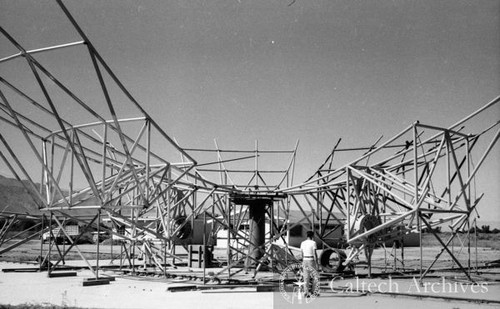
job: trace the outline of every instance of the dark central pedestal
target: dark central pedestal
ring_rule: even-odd
[[[265,218],[267,202],[263,201],[253,201],[249,205],[249,239],[250,243],[249,247],[248,256],[245,263],[245,267],[256,267],[259,259],[263,257],[265,248],[264,249],[265,241]]]
[[[249,208],[248,214],[249,234],[249,239],[250,243],[248,247],[248,254],[245,263],[245,268],[254,268],[258,266],[260,259],[264,257],[265,250],[266,220],[266,211],[268,207],[272,207],[274,201],[281,200],[287,197],[283,194],[252,194],[244,193],[242,194],[231,194],[231,202],[237,205],[247,205]],[[270,220],[270,221],[272,225],[272,220]]]

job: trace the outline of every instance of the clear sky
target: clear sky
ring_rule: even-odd
[[[65,1],[68,8],[100,53],[142,105],[168,133],[186,147],[214,148],[214,137],[222,148],[252,149],[256,139],[261,149],[292,149],[300,139],[296,181],[304,180],[318,167],[341,136],[343,147],[370,145],[382,135],[387,139],[415,121],[447,127],[485,104],[500,94],[500,1],[423,1],[360,1],[270,0],[192,1]],[[0,0],[0,20],[3,27],[29,49],[80,40],[54,1],[10,1]],[[500,157],[497,145],[494,157],[489,158],[487,172],[482,174],[486,195],[483,206],[489,221],[500,221],[499,166]],[[64,56],[58,57],[39,56],[50,67],[62,62],[69,67],[82,63],[84,59]],[[15,63],[0,68],[18,84],[28,83],[15,70]],[[3,37],[0,41],[0,58],[17,52]],[[81,91],[87,88],[85,81],[69,78],[68,83]],[[500,119],[500,107],[490,111],[485,120],[491,122]],[[0,129],[8,134],[12,130],[0,122]],[[0,163],[0,174],[8,174],[6,167]]]

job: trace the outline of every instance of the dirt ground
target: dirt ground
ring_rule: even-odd
[[[315,308],[350,307],[391,308],[451,308],[498,308],[500,304],[500,268],[479,269],[471,274],[477,285],[471,284],[461,271],[450,272],[440,271],[433,272],[418,288],[415,279],[411,276],[399,276],[389,279],[374,278],[369,280],[363,276],[367,271],[366,264],[360,263],[356,269],[357,276],[348,278],[322,279],[321,295],[309,302],[305,300],[298,304],[298,297],[293,304],[289,303],[280,292],[257,292],[255,287],[223,288],[177,292],[172,292],[171,287],[201,285],[202,282],[186,279],[167,279],[159,276],[149,277],[129,276],[125,274],[109,271],[101,271],[99,275],[117,277],[108,285],[82,287],[83,280],[93,276],[89,269],[77,270],[77,277],[48,278],[47,272],[15,273],[0,271],[0,308],[72,308],[157,308],[161,307],[180,308],[285,308],[307,306]],[[399,249],[389,248],[377,248],[373,254],[373,273],[392,273],[396,269],[402,270],[401,256],[404,255],[404,270],[418,269],[420,265],[420,248],[405,248],[403,252]],[[40,241],[31,241],[15,249],[5,253],[0,258],[0,269],[13,268],[36,267],[35,259],[40,253]],[[471,248],[471,267],[482,266],[486,262],[500,259],[499,240],[495,237],[482,237],[478,242],[479,248]],[[434,235],[425,234],[422,252],[422,262],[425,267],[441,252],[441,247],[435,245]],[[112,256],[116,258],[120,251],[120,246],[100,245],[101,265],[109,264]],[[452,247],[462,265],[467,266],[468,246],[460,246],[460,240]],[[443,269],[458,266],[445,252],[432,269]],[[79,245],[80,252],[94,264],[96,245]],[[65,265],[84,266],[76,250],[72,250]],[[43,252],[47,253],[48,245],[43,244]],[[387,287],[393,286],[396,291],[388,291]],[[3,249],[9,244],[2,244]],[[365,258],[361,254],[360,261]]]
[[[80,270],[75,277],[48,278],[46,272],[24,273],[10,273],[0,272],[0,307],[8,308],[12,306],[38,308],[50,307],[55,308],[165,308],[288,308],[292,307],[317,308],[330,308],[335,307],[352,308],[427,308],[451,309],[458,308],[498,308],[498,304],[490,301],[500,301],[500,286],[497,281],[484,281],[488,277],[483,274],[484,286],[477,285],[475,291],[471,284],[461,284],[458,279],[450,281],[450,285],[459,283],[457,290],[441,291],[449,282],[442,283],[440,278],[429,278],[426,283],[435,284],[424,291],[424,287],[417,288],[414,279],[367,279],[353,278],[322,282],[326,284],[320,296],[309,301],[299,302],[296,297],[293,304],[287,301],[280,292],[256,292],[255,288],[245,287],[240,288],[170,292],[170,288],[190,285],[190,282],[176,282],[158,278],[150,278],[119,276],[108,285],[82,287],[83,280],[93,276],[89,270]],[[30,265],[17,263],[0,262],[0,268],[26,267]],[[101,276],[115,276],[114,272],[103,272]],[[401,294],[378,293],[387,292],[391,289]],[[500,269],[488,270],[497,274]],[[431,292],[431,287],[436,289],[437,293]]]

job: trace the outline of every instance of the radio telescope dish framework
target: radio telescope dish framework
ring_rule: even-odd
[[[3,125],[17,128],[16,134],[0,136],[0,159],[23,185],[37,206],[37,212],[25,214],[4,211],[0,214],[7,220],[0,234],[0,247],[10,226],[22,217],[42,218],[41,223],[24,240],[0,249],[1,254],[46,232],[53,233],[56,227],[72,244],[64,250],[51,241],[44,260],[51,259],[51,249],[58,252],[56,267],[73,247],[87,263],[76,242],[87,229],[109,232],[121,240],[121,258],[134,272],[136,251],[149,256],[156,267],[166,274],[177,261],[190,262],[175,252],[176,246],[188,247],[202,222],[202,245],[213,246],[218,235],[224,234],[225,258],[217,275],[231,277],[242,271],[268,269],[280,272],[289,263],[300,258],[288,243],[291,230],[302,225],[314,230],[316,237],[329,252],[337,252],[337,246],[348,247],[340,268],[350,267],[364,251],[370,266],[373,248],[403,242],[405,235],[447,224],[452,231],[448,239],[433,233],[443,249],[433,261],[420,261],[420,279],[424,278],[443,254],[448,254],[461,271],[470,279],[470,246],[465,260],[449,246],[461,233],[469,231],[483,195],[476,193],[475,176],[498,142],[500,122],[478,124],[479,117],[498,107],[499,97],[448,128],[415,122],[389,140],[365,147],[346,149],[337,144],[321,166],[303,183],[293,184],[298,143],[290,150],[262,150],[256,142],[254,149],[240,150],[219,147],[216,140],[213,150],[181,147],[140,104],[104,60],[62,1],[57,3],[80,37],[73,42],[28,50],[2,27],[0,32],[17,52],[0,60],[0,65],[15,69],[15,74],[29,75],[30,84],[20,84],[9,74],[0,76],[0,120]],[[74,62],[65,69],[44,66],[44,57],[59,57],[62,53],[73,55]],[[63,228],[72,220],[86,226],[75,241]],[[339,166],[334,159],[340,152],[350,152],[355,160]],[[263,164],[270,156],[279,156],[283,166],[269,168]],[[335,245],[326,241],[338,228],[343,231],[342,239]],[[75,76],[89,84],[82,90],[74,80]],[[98,279],[99,268],[86,263]],[[300,220],[292,221],[292,211],[301,213]],[[483,147],[478,147],[478,140],[487,141]]]

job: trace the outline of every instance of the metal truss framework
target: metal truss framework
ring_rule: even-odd
[[[441,254],[425,266],[420,258],[420,279],[424,278],[445,251],[470,280],[470,245],[468,265],[463,265],[450,245],[461,232],[468,230],[482,195],[476,197],[474,183],[477,172],[496,144],[500,133],[499,122],[484,126],[480,132],[465,132],[466,125],[499,103],[500,97],[448,128],[415,123],[381,145],[352,149],[340,149],[338,143],[319,169],[305,182],[293,186],[293,176],[298,143],[293,150],[279,151],[260,150],[257,142],[253,150],[222,150],[215,141],[215,149],[195,149],[180,147],[139,104],[106,63],[62,2],[58,0],[59,5],[82,39],[76,42],[26,51],[5,29],[0,28],[3,35],[19,50],[17,54],[1,59],[0,63],[24,60],[43,95],[42,100],[33,98],[25,90],[0,76],[0,118],[4,123],[18,128],[33,158],[41,169],[41,185],[37,185],[30,170],[32,162],[24,163],[13,145],[20,142],[0,134],[0,157],[14,176],[23,184],[43,213],[41,223],[30,230],[32,234],[20,242],[0,250],[5,252],[56,227],[72,243],[65,249],[51,243],[44,259],[50,261],[52,247],[59,256],[56,267],[74,247],[98,279],[98,268],[90,264],[78,248],[78,238],[88,229],[105,230],[122,239],[120,260],[134,271],[136,251],[142,251],[164,273],[178,261],[188,262],[175,252],[176,245],[187,245],[182,236],[201,219],[203,223],[203,245],[212,245],[218,232],[226,230],[226,258],[223,269],[217,275],[230,277],[250,267],[256,272],[264,268],[278,271],[297,258],[289,247],[286,237],[295,226],[306,224],[313,228],[318,239],[323,240],[333,233],[330,223],[344,225],[344,237],[348,252],[344,265],[353,264],[360,252],[365,251],[370,267],[371,253],[374,247],[401,241],[406,234],[449,223],[452,233],[448,240],[434,233],[442,248]],[[94,79],[98,83],[108,120],[84,97],[79,96],[37,59],[35,54],[82,47],[87,52]],[[256,204],[263,209],[261,215],[269,225],[262,241],[253,237],[255,231],[244,227]],[[288,165],[282,169],[263,169],[258,165],[268,156],[279,155]],[[350,151],[359,158],[337,169],[332,166],[336,153]],[[86,226],[75,240],[64,231],[65,220],[74,220]],[[3,212],[2,216],[8,219],[0,231],[0,246],[7,240],[4,236],[21,214]],[[473,156],[479,137],[487,138],[490,142],[474,165]],[[84,123],[63,116],[68,104],[83,112],[77,119],[90,119]],[[118,106],[129,103],[137,113],[137,118],[121,117]],[[194,158],[201,153],[215,155],[215,161],[199,163]],[[296,222],[290,220],[291,209],[299,210],[304,217]],[[253,168],[235,168],[231,167],[250,160],[254,161]],[[331,244],[323,241],[323,248],[331,248]],[[84,179],[82,189],[75,186]],[[18,108],[21,102],[29,108]]]
[[[331,214],[333,208],[345,215],[345,234],[346,242],[351,248],[346,263],[351,261],[364,249],[369,260],[374,247],[402,239],[404,235],[415,231],[420,233],[424,229],[431,231],[437,226],[447,223],[451,229],[451,237],[445,241],[437,233],[433,233],[442,246],[442,250],[431,263],[424,268],[423,259],[420,259],[420,274],[423,278],[431,269],[444,252],[448,253],[453,260],[470,280],[469,272],[450,249],[450,245],[458,234],[470,230],[470,222],[483,195],[475,196],[474,178],[488,155],[498,140],[500,132],[497,122],[487,127],[478,134],[464,134],[457,128],[475,116],[497,104],[500,99],[497,98],[476,112],[448,128],[426,125],[416,122],[382,145],[355,150],[365,150],[366,154],[340,168],[325,168],[326,162],[332,159],[335,152],[344,151],[349,149],[335,149],[327,160],[311,179],[304,183],[284,190],[298,204],[305,204],[296,197],[297,195],[311,205],[316,205],[317,209],[310,208],[314,214],[321,214],[321,207]],[[472,153],[478,139],[497,129],[476,165],[472,160]],[[317,236],[322,237],[326,231],[320,229]],[[322,220],[317,215],[316,220]],[[470,257],[468,266],[470,270]]]

